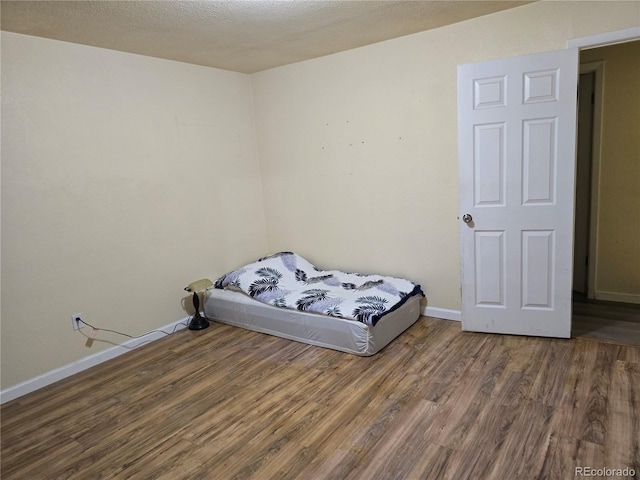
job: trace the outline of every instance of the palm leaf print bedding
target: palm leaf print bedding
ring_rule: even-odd
[[[369,275],[343,272],[338,270],[320,270],[302,257],[292,252],[281,252],[269,256],[263,257],[252,263],[224,275],[215,281],[215,288],[241,291],[258,301],[280,307],[344,318],[362,322],[373,327],[386,314],[398,308],[414,295],[424,295],[420,286],[406,279],[377,275]]]

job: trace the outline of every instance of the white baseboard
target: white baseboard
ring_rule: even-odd
[[[596,291],[595,296],[596,300],[610,301],[628,303],[636,304],[640,304],[640,294],[634,294],[624,293],[601,291]]]
[[[0,405],[75,374],[123,354],[143,345],[159,339],[165,337],[166,335],[156,330],[162,330],[166,332],[172,332],[174,328],[178,331],[185,328],[190,317],[186,317],[151,332],[143,337],[128,340],[123,343],[88,356],[64,366],[55,369],[6,389],[0,391]],[[183,328],[178,328],[181,323],[185,324]]]
[[[461,321],[461,311],[457,310],[453,310],[434,307],[427,306],[422,310],[422,315],[437,318],[444,319],[448,320]]]
[[[150,342],[163,338],[166,335],[154,330],[142,338],[130,339],[121,344],[96,353],[18,384],[0,391],[0,404],[3,404],[87,369],[114,358]],[[461,311],[426,306],[422,311],[422,315],[437,318],[457,321],[461,321]],[[186,324],[190,317],[186,317],[162,327],[156,330],[172,331],[182,323]]]

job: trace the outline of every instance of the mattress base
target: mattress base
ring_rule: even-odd
[[[402,306],[382,317],[374,327],[352,320],[281,308],[259,302],[242,293],[230,290],[212,289],[204,303],[204,313],[210,318],[218,322],[313,345],[332,349],[360,356],[369,356],[378,352],[419,319],[420,313],[420,304],[421,296],[417,295],[410,298]]]

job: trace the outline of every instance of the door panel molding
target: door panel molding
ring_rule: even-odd
[[[578,49],[556,51],[458,66],[458,103],[462,312],[462,330],[568,338],[571,332],[571,300],[575,158],[576,108],[578,76]]]

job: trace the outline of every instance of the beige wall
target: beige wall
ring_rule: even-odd
[[[71,331],[71,315],[80,311],[89,323],[137,335],[188,316],[180,301],[188,296],[182,289],[193,280],[220,274],[266,250],[264,218],[251,95],[251,78],[246,75],[4,32],[2,36],[2,352],[2,389],[112,346],[98,342],[88,349],[81,334]],[[128,338],[101,334],[119,344]]]
[[[422,283],[433,307],[456,309],[460,307],[457,204],[456,66],[461,63],[564,48],[567,39],[639,25],[640,2],[543,2],[467,22],[249,76],[2,32],[2,389],[84,357],[109,344],[96,344],[89,350],[71,329],[70,314],[82,311],[87,321],[130,333],[142,333],[184,317],[182,286],[196,278],[218,275],[265,252],[294,249],[321,266],[402,275]]]
[[[269,244],[273,249],[289,248],[299,251],[320,265],[337,266],[356,271],[381,271],[410,278],[423,284],[431,307],[460,310],[458,215],[458,175],[456,97],[456,70],[458,64],[565,48],[569,39],[640,25],[640,2],[541,2],[488,16],[326,57],[254,74],[254,92]]]
[[[612,300],[640,301],[640,63],[640,41],[583,51],[581,55],[581,63],[604,61],[604,69],[601,141],[599,173],[600,183],[598,202],[597,265],[595,284],[596,297]]]

